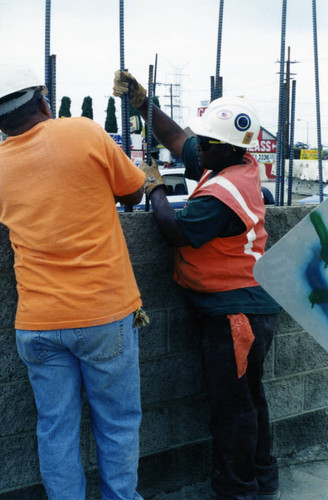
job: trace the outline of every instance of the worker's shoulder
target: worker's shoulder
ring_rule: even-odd
[[[68,127],[84,129],[89,130],[98,131],[99,133],[103,133],[104,129],[97,123],[92,120],[92,119],[84,117],[71,117],[67,118],[62,118],[55,120],[56,123],[64,127]]]

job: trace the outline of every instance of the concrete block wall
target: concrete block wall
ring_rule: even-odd
[[[120,217],[128,245],[137,281],[142,294],[144,306],[151,320],[150,325],[140,331],[141,392],[143,409],[143,418],[140,433],[139,491],[146,499],[161,491],[170,491],[189,483],[203,480],[209,474],[211,442],[208,429],[209,412],[205,394],[198,322],[172,278],[172,250],[168,248],[158,231],[151,213],[122,213]],[[327,390],[328,372],[328,354],[295,321],[282,311],[275,339],[265,364],[265,384],[270,406],[274,453],[282,464],[327,458],[328,402]],[[35,433],[36,415],[34,403],[25,368],[16,353],[14,333],[14,316],[17,297],[13,269],[13,258],[6,228],[0,226],[0,454],[0,500],[42,500],[46,498],[39,474]],[[88,483],[87,500],[100,500],[95,445],[89,423],[87,401],[84,402],[81,432],[81,450]],[[310,207],[269,207],[267,212],[268,248],[310,211]]]

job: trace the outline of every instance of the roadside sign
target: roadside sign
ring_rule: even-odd
[[[263,288],[328,352],[328,199],[317,207],[265,253],[256,263],[254,267],[254,277]]]
[[[197,110],[197,116],[201,117],[204,113],[207,108],[207,106],[202,106],[204,107],[199,107]]]

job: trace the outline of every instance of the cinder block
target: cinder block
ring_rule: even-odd
[[[208,448],[207,443],[197,443],[199,444],[174,449],[159,455],[144,457],[140,459],[139,468],[139,481],[138,490],[141,495],[146,498],[164,491],[168,492],[180,489],[184,485],[199,482],[205,480],[208,476],[208,463],[207,459],[208,453]]]
[[[146,310],[149,317],[150,323],[139,331],[139,345],[140,359],[143,360],[164,355],[167,353],[167,347],[168,341],[167,337],[168,329],[168,313],[166,309],[159,310],[150,310],[149,314]]]
[[[89,500],[102,500],[102,497],[100,489],[100,478],[98,469],[94,469],[89,471],[86,474],[87,485],[86,486],[86,499]]]
[[[140,455],[143,456],[163,451],[168,449],[169,445],[168,413],[167,408],[163,407],[145,409],[143,412],[140,430]]]
[[[210,438],[209,426],[210,414],[209,405],[205,394],[204,396],[193,399],[174,402],[169,404],[169,423],[170,445],[173,446],[181,445],[201,440]]]
[[[273,454],[278,457],[284,457],[289,456],[290,458],[294,455],[299,453],[303,450],[323,443],[327,443],[328,429],[328,410],[320,410],[309,413],[307,413],[291,418],[273,422]]]
[[[16,489],[15,491],[8,491],[0,494],[0,500],[47,500],[47,496],[44,488],[42,484],[39,484],[28,487]]]
[[[170,248],[162,236],[156,223],[153,213],[137,212],[133,213],[120,213],[119,215],[124,234],[132,263],[145,262],[152,265],[150,267],[156,275],[158,265],[162,261],[173,260],[173,249]]]
[[[160,234],[152,213],[120,214],[122,224],[145,309],[151,318],[151,325],[140,332],[141,384],[144,417],[140,431],[142,456],[139,471],[141,493],[146,497],[164,490],[169,491],[208,476],[210,461],[210,440],[207,424],[209,414],[203,388],[203,370],[198,328],[182,290],[173,282],[173,253]],[[274,453],[280,457],[292,456],[306,449],[316,449],[327,444],[327,407],[328,355],[286,312],[282,311],[274,343],[265,362],[265,378],[272,421]],[[44,500],[44,489],[39,485],[40,479],[31,397],[24,364],[17,357],[14,335],[14,321],[17,298],[16,286],[13,268],[13,256],[6,227],[0,225],[0,380],[2,392],[2,420],[0,424],[5,436],[0,441],[2,472],[0,476],[0,500]],[[100,500],[95,443],[88,417],[88,406],[84,398],[81,433],[81,453],[89,481],[87,496],[88,500]],[[269,234],[268,247],[279,239],[310,211],[311,207],[268,207],[266,222]],[[201,440],[198,444],[185,446],[189,441]],[[305,382],[305,393],[302,392],[302,377]],[[323,408],[317,411],[309,411],[314,408]],[[302,415],[290,416],[302,411]]]
[[[0,273],[2,273],[13,270],[14,259],[14,255],[9,239],[9,232],[7,228],[2,224],[0,224],[0,240],[1,244],[0,261]]]
[[[266,222],[265,226],[268,232],[267,249],[271,247],[275,243],[307,215],[314,208],[308,205],[301,206],[291,206],[287,207],[269,206],[266,207]]]
[[[14,328],[9,328],[7,329],[0,329],[0,383],[4,383],[11,382],[17,380],[27,379],[27,369],[25,365],[21,360],[18,355],[16,345],[15,336],[15,332]]]
[[[37,414],[34,401],[33,393],[29,381],[20,381],[13,384],[2,385],[0,392],[0,406],[1,410],[0,415],[0,435],[5,436],[28,431],[35,431],[37,419]]]
[[[275,375],[279,377],[287,375],[325,367],[328,367],[328,353],[306,332],[298,333],[278,336],[276,340],[276,350],[275,371]]]
[[[324,407],[328,407],[328,369],[317,371],[316,372],[307,374],[304,376],[305,380],[305,387],[304,406],[305,410],[310,410],[319,409]]]
[[[152,273],[149,264],[146,262],[134,264],[133,268],[138,286],[141,294],[144,310],[149,311],[152,309],[161,309],[171,307],[183,307],[185,300],[180,289],[173,280],[173,273],[172,262],[167,260],[159,263]]]
[[[0,440],[1,471],[0,478],[0,491],[16,487],[18,488],[23,485],[26,487],[35,483],[41,482],[39,467],[36,438],[35,433],[28,433],[9,437]]]
[[[187,303],[185,308],[173,308],[169,309],[169,353],[175,353],[197,349],[201,349],[201,338],[200,323],[190,305]]]
[[[81,423],[80,436],[80,450],[82,463],[85,469],[97,463],[95,443],[92,432],[90,422],[88,421],[84,421]],[[95,462],[94,460],[95,457]]]
[[[274,420],[284,418],[301,413],[303,408],[303,399],[304,395],[303,390],[303,376],[293,376],[295,377],[285,379],[273,380],[264,383],[268,404],[270,416],[270,420]]]
[[[282,310],[281,309],[279,316],[277,327],[277,334],[282,334],[298,332],[304,332],[304,330],[286,311]]]
[[[263,376],[263,380],[266,380],[272,378],[274,374],[274,362],[275,342],[275,338],[274,338],[270,349],[269,350],[265,359],[263,368],[264,372]]]
[[[202,387],[201,366],[201,354],[197,353],[188,353],[184,355],[168,357],[141,363],[141,395],[143,406],[149,404],[172,400],[199,393]]]
[[[16,283],[13,271],[0,275],[0,302],[1,306],[0,311],[0,322],[1,328],[12,328],[14,325],[17,303],[17,296]]]

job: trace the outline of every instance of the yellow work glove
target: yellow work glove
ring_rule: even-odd
[[[148,316],[144,310],[140,307],[136,312],[135,310],[134,316],[133,327],[137,327],[139,329],[148,325],[150,321]]]
[[[121,98],[123,94],[128,93],[130,102],[135,108],[139,108],[144,102],[146,97],[146,91],[129,72],[125,71],[117,70],[115,73],[114,83],[113,90],[113,95]]]
[[[139,165],[139,167],[146,175],[146,179],[144,185],[144,190],[147,196],[149,196],[152,190],[156,187],[160,185],[165,185],[162,177],[160,173],[159,174],[158,166],[155,160],[152,157],[152,164],[150,167],[147,163],[143,162]]]

